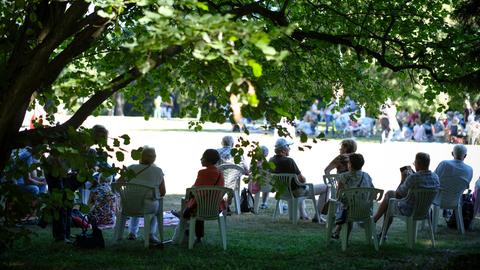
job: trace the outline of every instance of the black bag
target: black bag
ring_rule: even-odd
[[[240,209],[242,213],[252,212],[253,214],[254,210],[254,199],[250,191],[246,188],[244,188],[241,193],[240,205]]]
[[[92,233],[87,233],[88,229],[82,229],[82,233],[76,236],[74,243],[75,247],[86,249],[103,248],[105,247],[105,243],[102,232],[98,227],[95,220],[93,218],[90,222],[92,229]]]
[[[470,230],[470,226],[473,220],[474,216],[474,206],[473,197],[471,193],[471,190],[468,190],[468,193],[462,195],[461,201],[464,226],[465,230]],[[448,227],[452,229],[457,229],[456,219],[455,215],[452,210],[445,216],[446,222]]]

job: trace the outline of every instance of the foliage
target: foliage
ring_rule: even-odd
[[[201,130],[201,123],[206,121],[239,123],[242,117],[257,119],[265,117],[273,127],[284,117],[291,121],[303,114],[304,105],[321,96],[326,103],[333,98],[343,99],[348,96],[374,112],[388,97],[394,100],[411,98],[424,100],[427,106],[434,108],[435,97],[446,92],[454,101],[478,93],[478,84],[471,83],[479,71],[478,50],[480,43],[478,22],[466,11],[471,3],[458,0],[364,1],[294,1],[162,0],[14,1],[0,1],[0,120],[0,170],[4,169],[12,150],[30,145],[38,155],[47,153],[62,157],[65,167],[49,166],[48,158],[40,157],[41,164],[52,173],[64,174],[66,168],[78,168],[81,181],[91,178],[92,166],[99,157],[125,158],[117,138],[116,146],[100,145],[101,155],[91,158],[82,147],[94,145],[84,129],[78,129],[87,117],[113,105],[111,96],[120,92],[148,118],[145,102],[159,94],[166,99],[174,91],[185,103],[180,116],[199,116],[198,122],[190,124],[196,130]],[[27,108],[35,98],[46,108],[49,125],[26,131],[19,131]],[[75,114],[67,122],[57,124],[53,116],[61,104]],[[251,156],[258,157],[258,145],[241,142],[236,154],[244,154],[243,146],[252,145]],[[122,168],[112,168],[108,173],[123,173]]]

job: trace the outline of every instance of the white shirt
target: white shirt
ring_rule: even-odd
[[[128,169],[134,170],[136,176],[128,182],[133,183],[155,188],[155,190],[159,190],[160,186],[164,180],[164,174],[161,168],[158,167],[154,164],[150,165],[140,164],[129,165]],[[144,168],[149,167],[146,169]]]

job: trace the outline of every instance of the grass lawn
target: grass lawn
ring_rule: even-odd
[[[463,236],[454,230],[448,229],[442,219],[436,239],[437,245],[436,249],[431,248],[427,230],[419,232],[417,244],[414,250],[406,249],[406,225],[400,220],[395,220],[389,233],[387,242],[381,247],[379,252],[375,252],[373,247],[366,244],[363,230],[356,225],[352,232],[349,246],[346,252],[342,252],[339,240],[333,240],[328,247],[324,237],[324,226],[301,220],[296,227],[288,221],[288,217],[284,214],[276,223],[272,219],[274,200],[270,198],[270,208],[262,211],[257,215],[250,214],[234,215],[227,218],[228,250],[223,252],[217,222],[211,221],[206,223],[206,236],[202,244],[189,251],[186,246],[168,245],[163,249],[143,249],[143,240],[116,242],[112,240],[113,230],[103,230],[107,247],[103,250],[79,250],[70,245],[62,243],[53,243],[49,227],[45,230],[35,226],[30,227],[35,233],[29,243],[19,243],[0,258],[0,269],[213,269],[286,269],[293,267],[300,269],[456,269],[472,269],[480,263],[480,245],[479,220],[475,220],[474,229]],[[166,195],[164,209],[179,209],[180,195]],[[169,227],[164,229],[168,238],[173,235],[173,228]],[[313,210],[311,202],[306,201],[312,217]],[[74,229],[73,234],[79,233],[79,229]],[[381,224],[376,224],[379,231]]]

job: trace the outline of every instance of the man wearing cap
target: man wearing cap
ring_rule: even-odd
[[[275,154],[269,161],[275,164],[275,169],[271,172],[276,173],[287,173],[296,174],[300,183],[305,183],[306,181],[305,177],[301,173],[298,167],[293,159],[289,157],[290,148],[289,146],[294,143],[289,142],[284,138],[279,138],[275,144]],[[327,192],[327,188],[324,184],[314,185],[314,195],[321,195],[318,201],[317,208],[321,211],[324,205]],[[295,196],[301,196],[308,193],[308,189],[304,186],[300,186],[293,182],[291,187],[293,192]],[[303,219],[308,220],[308,216],[305,210],[305,204],[303,200],[299,205],[300,209],[300,218]],[[313,220],[314,222],[318,222],[318,220]]]

